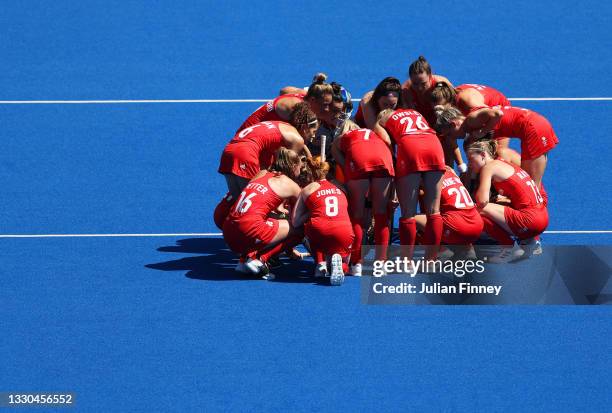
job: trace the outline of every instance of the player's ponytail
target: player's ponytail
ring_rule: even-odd
[[[408,73],[411,78],[413,75],[417,75],[421,73],[425,73],[430,76],[432,72],[431,67],[427,60],[423,56],[419,56],[418,59],[410,64]]]
[[[315,156],[317,157],[307,158],[304,167],[303,167],[298,180],[298,183],[303,187],[313,182],[319,181],[325,179],[330,169],[330,165],[326,162],[322,162],[320,156]]]
[[[327,79],[327,75],[324,73],[316,73],[313,79],[313,83],[309,87],[305,99],[307,100],[311,99],[315,99],[320,100],[326,95],[333,95],[333,89],[331,85],[325,82]]]

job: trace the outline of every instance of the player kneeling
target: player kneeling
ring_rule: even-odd
[[[484,224],[482,219],[467,189],[465,188],[460,179],[451,168],[447,166],[443,176],[440,205],[440,213],[443,221],[442,244],[457,246],[453,248],[456,252],[461,252],[463,256],[473,257],[473,247],[470,245],[479,238],[483,230]],[[427,216],[423,214],[419,214],[415,218],[417,225],[422,232],[426,228]],[[438,257],[440,258],[446,254],[442,253]],[[451,250],[448,254],[452,254]]]
[[[485,231],[504,247],[499,254],[490,258],[488,262],[497,263],[509,262],[525,256],[530,256],[537,245],[535,237],[541,234],[546,228],[548,224],[548,214],[541,194],[537,185],[528,173],[519,167],[500,159],[495,159],[497,146],[496,141],[480,141],[468,145],[467,152],[470,168],[475,172],[480,174],[480,183],[475,197],[481,214],[483,218]],[[510,200],[510,206],[505,206],[489,202],[491,183],[497,192]],[[512,235],[522,241],[521,247],[514,242]]]
[[[285,148],[280,148],[276,153],[275,160],[269,170],[262,170],[249,182],[241,193],[227,218],[223,223],[223,238],[231,250],[241,255],[241,261],[236,271],[245,272],[249,271],[266,279],[274,279],[266,264],[269,259],[281,252],[290,250],[302,240],[304,234],[294,230],[287,220],[270,218],[269,215],[285,202],[294,203],[300,193],[300,187],[292,180],[299,176],[302,165],[301,159],[296,152]]]
[[[298,227],[304,225],[304,232],[309,241],[312,254],[315,258],[315,276],[330,276],[330,284],[335,285],[341,285],[344,280],[344,274],[348,268],[348,262],[354,237],[351,223],[348,213],[348,203],[345,195],[338,187],[325,179],[330,165],[317,159],[307,159],[305,169],[303,173],[305,180],[308,184],[304,187],[298,199],[293,216],[293,226]]]

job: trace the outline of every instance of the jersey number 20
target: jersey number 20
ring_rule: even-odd
[[[461,186],[458,188],[450,188],[448,191],[449,197],[456,193],[455,204],[455,208],[459,209],[463,209],[474,206],[474,204],[471,198],[469,193],[465,187]]]

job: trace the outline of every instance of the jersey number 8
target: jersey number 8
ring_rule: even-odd
[[[326,209],[325,212],[328,217],[334,217],[338,215],[338,198],[335,196],[329,196],[325,198],[325,205]]]

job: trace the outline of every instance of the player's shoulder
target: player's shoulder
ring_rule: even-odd
[[[305,198],[309,197],[311,195],[321,188],[321,184],[318,182],[312,182],[304,187],[302,190],[302,193]]]

